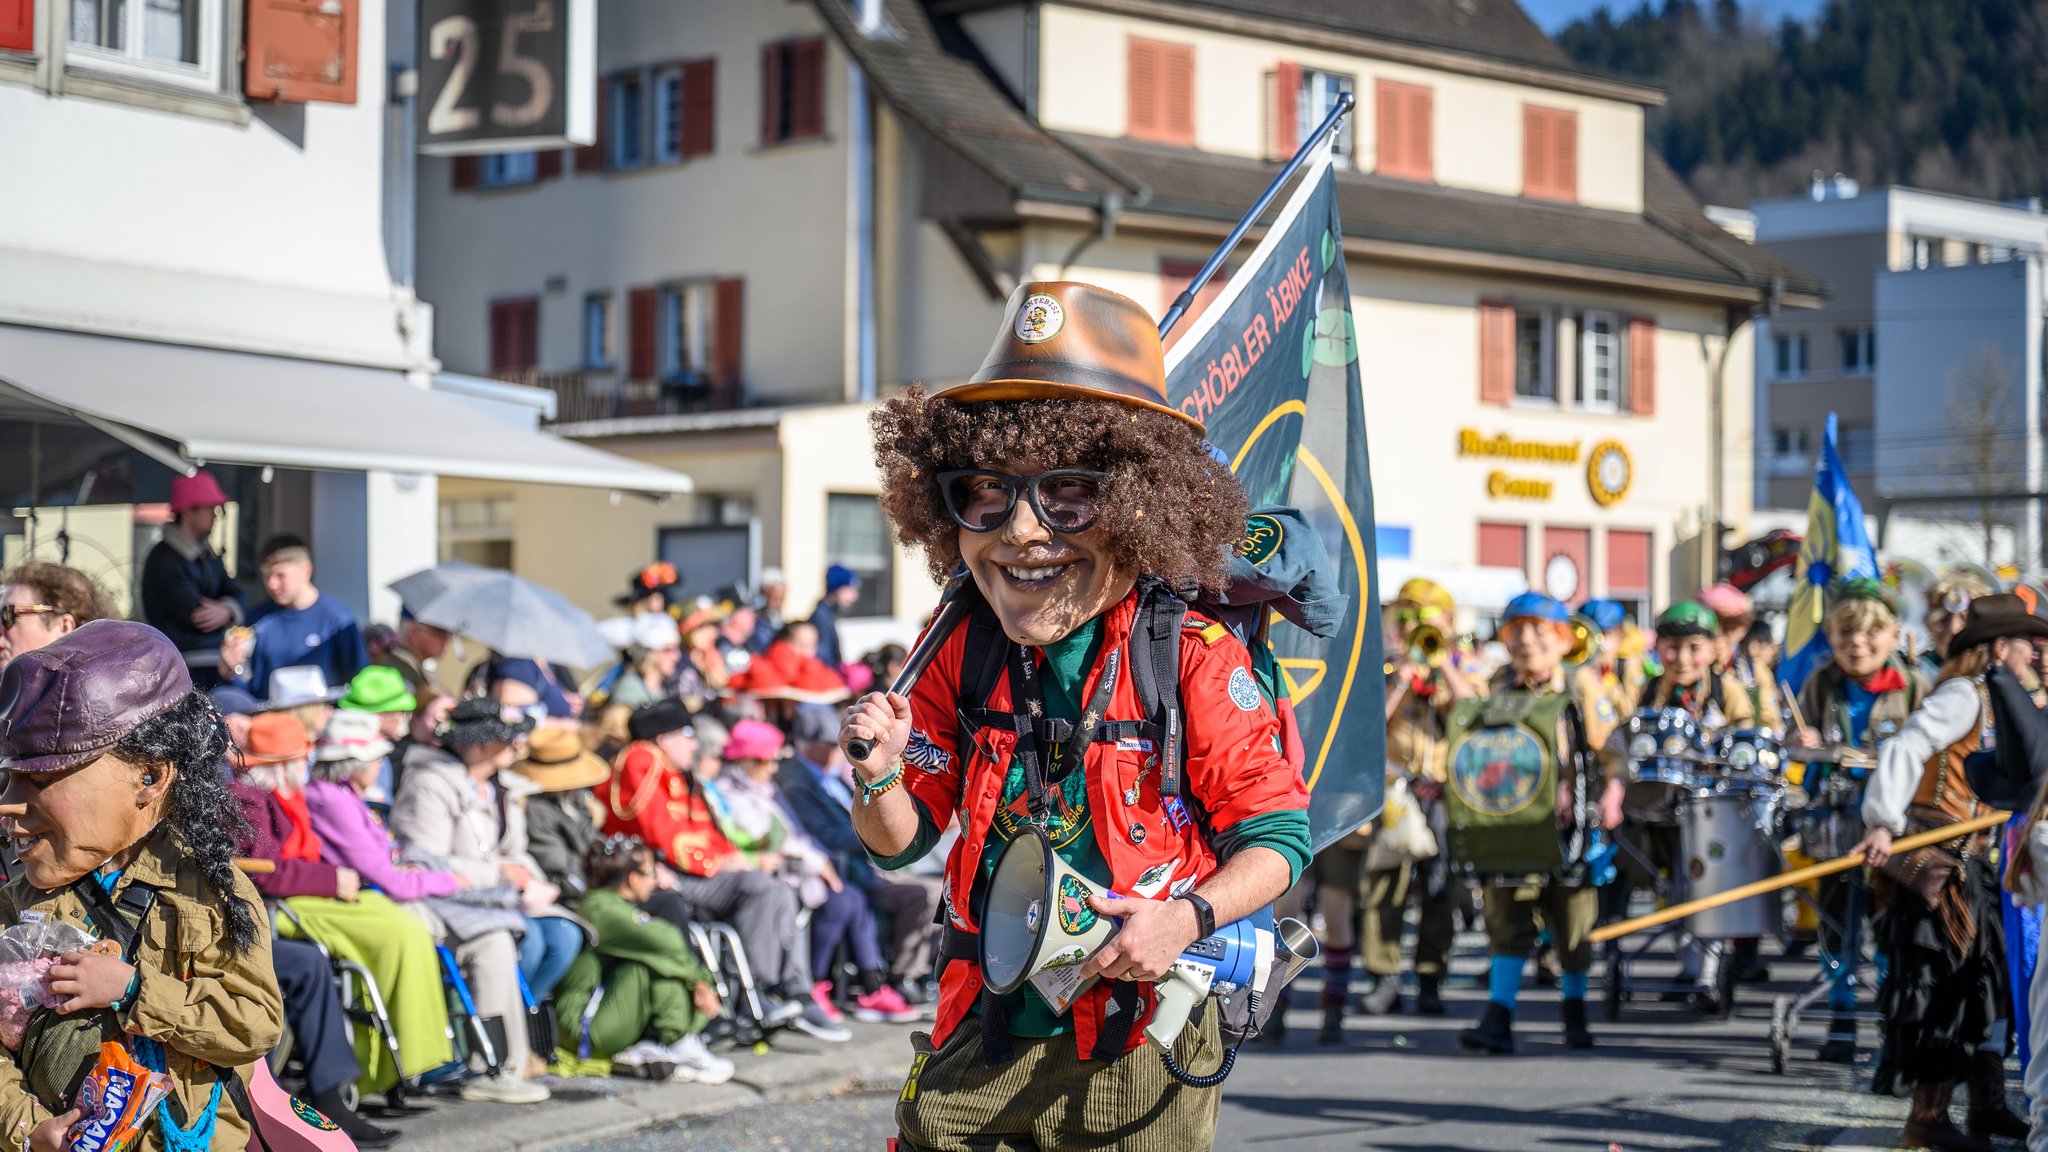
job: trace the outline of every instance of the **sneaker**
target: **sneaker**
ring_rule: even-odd
[[[884,984],[874,992],[856,997],[855,1017],[867,1022],[908,1023],[916,1021],[920,1016],[894,988]]]
[[[678,1059],[671,1047],[649,1040],[643,1040],[616,1054],[612,1060],[613,1076],[646,1080],[663,1081],[671,1079],[678,1071]]]
[[[546,1086],[526,1080],[517,1080],[501,1076],[494,1077],[484,1076],[465,1082],[460,1090],[461,1100],[475,1102],[532,1105],[547,1101],[551,1094]]]
[[[736,1070],[732,1061],[711,1054],[699,1036],[688,1034],[667,1048],[676,1064],[671,1079],[708,1085],[722,1084],[731,1080]]]
[[[801,1015],[792,1022],[793,1027],[817,1039],[830,1042],[848,1042],[851,1038],[851,1032],[843,1024],[827,1016],[820,1006],[814,1003],[803,1006]]]
[[[834,1024],[843,1022],[843,1014],[833,1002],[831,994],[833,989],[832,983],[828,981],[820,981],[811,986],[810,999]]]
[[[763,1008],[761,1022],[762,1028],[769,1029],[791,1026],[804,1014],[805,1004],[795,999],[787,999],[763,993],[761,997]]]

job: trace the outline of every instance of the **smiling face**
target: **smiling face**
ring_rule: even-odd
[[[1830,628],[1829,640],[1834,652],[1834,659],[1845,675],[1857,681],[1868,679],[1882,669],[1890,653],[1898,647],[1899,631],[1896,622],[1887,622],[1871,628]]]
[[[1509,653],[1511,664],[1518,679],[1525,684],[1545,683],[1552,678],[1571,644],[1570,634],[1554,622],[1536,618],[1524,617],[1506,621],[1499,636]]]
[[[1656,650],[1666,678],[1674,686],[1687,687],[1700,683],[1718,659],[1718,638],[1695,634],[1680,636],[1660,636],[1656,643]]]
[[[144,768],[108,754],[63,772],[42,774],[10,773],[0,804],[24,804],[26,813],[5,823],[30,885],[45,891],[59,889],[88,874],[147,835],[162,817],[173,769],[167,765],[153,768],[154,783],[143,784]]]
[[[958,529],[958,544],[964,564],[1013,642],[1040,647],[1062,639],[1125,597],[1134,585],[1135,574],[1118,569],[1100,526],[1075,534],[1055,533],[1040,521],[1030,500],[1019,497],[1008,519],[996,530],[980,532]],[[1031,475],[1064,465],[1012,460],[992,466],[1014,475]],[[1003,493],[994,490],[988,497],[1000,502]]]
[[[37,589],[25,584],[7,586],[2,603],[13,606],[19,611],[13,618],[12,626],[0,631],[0,665],[15,656],[42,648],[74,628],[77,621],[70,613],[21,611],[35,606],[50,604],[51,600],[39,597]]]

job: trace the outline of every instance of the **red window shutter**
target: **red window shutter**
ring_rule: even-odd
[[[1375,124],[1379,173],[1402,180],[1433,181],[1433,93],[1426,87],[1379,79],[1374,86]]]
[[[561,149],[544,149],[537,152],[535,156],[537,182],[560,176],[563,170],[563,155]]]
[[[1636,598],[1648,593],[1650,586],[1651,533],[1646,532],[1609,529],[1606,534],[1607,568],[1607,596]]]
[[[761,64],[761,141],[771,143],[784,139],[783,114],[783,93],[782,80],[784,45],[779,42],[763,45]]]
[[[539,301],[537,297],[492,301],[489,316],[490,370],[493,375],[511,375],[534,369],[538,363],[538,327]]]
[[[597,82],[595,143],[575,149],[575,171],[600,171],[605,168],[609,126],[608,92],[609,86],[606,79],[600,75]]]
[[[825,45],[821,38],[797,42],[789,45],[788,112],[788,139],[803,139],[820,137],[824,130],[823,112]]]
[[[1577,201],[1576,175],[1577,152],[1576,113],[1572,111],[1524,105],[1524,196],[1570,203]]]
[[[0,0],[0,50],[27,52],[34,51],[34,22],[35,0]]]
[[[1170,45],[1163,58],[1164,130],[1167,142],[1193,147],[1195,142],[1194,83],[1194,60],[1192,48],[1185,45]]]
[[[1160,133],[1161,76],[1158,50],[1162,45],[1132,37],[1127,43],[1127,136],[1136,139],[1157,139]]]
[[[452,158],[451,169],[451,188],[455,191],[471,190],[477,188],[479,181],[479,157],[472,155],[459,155]]]
[[[633,288],[629,294],[629,343],[628,376],[633,379],[651,379],[656,375],[657,363],[658,291],[652,287]]]
[[[1482,403],[1504,405],[1510,403],[1514,395],[1515,361],[1515,317],[1513,305],[1505,301],[1484,300],[1478,305],[1480,334],[1479,367],[1480,399]]]
[[[1627,331],[1628,377],[1627,383],[1628,409],[1631,413],[1645,416],[1654,415],[1656,402],[1656,357],[1655,350],[1657,326],[1653,318],[1637,316],[1629,318]]]
[[[246,7],[244,94],[251,99],[355,104],[357,44],[360,34],[357,0],[250,0]],[[9,0],[0,0],[1,10]]]
[[[710,154],[714,149],[715,129],[716,59],[708,59],[684,64],[681,70],[682,105],[679,154],[684,158]]]
[[[714,380],[721,393],[721,399],[729,406],[738,407],[743,379],[743,359],[742,348],[744,325],[743,298],[744,281],[738,278],[727,278],[716,281],[715,300],[714,338],[712,351]]]
[[[1186,146],[1194,144],[1194,64],[1192,47],[1131,37],[1127,44],[1127,136],[1136,139]]]
[[[1478,528],[1478,563],[1482,566],[1526,570],[1526,526],[1509,524],[1479,523]]]
[[[1287,159],[1299,147],[1300,125],[1299,105],[1302,85],[1300,65],[1282,60],[1267,75],[1268,95],[1267,156],[1273,159]]]

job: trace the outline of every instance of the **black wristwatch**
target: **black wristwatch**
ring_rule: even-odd
[[[1189,903],[1196,912],[1198,924],[1198,940],[1206,938],[1214,934],[1216,927],[1214,909],[1207,900],[1189,891],[1175,898]]]

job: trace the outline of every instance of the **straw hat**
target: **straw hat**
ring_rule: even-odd
[[[585,750],[581,737],[574,729],[560,726],[545,726],[535,729],[529,738],[529,750],[526,757],[514,763],[511,768],[545,792],[558,792],[597,787],[609,778],[609,767],[603,759]]]

